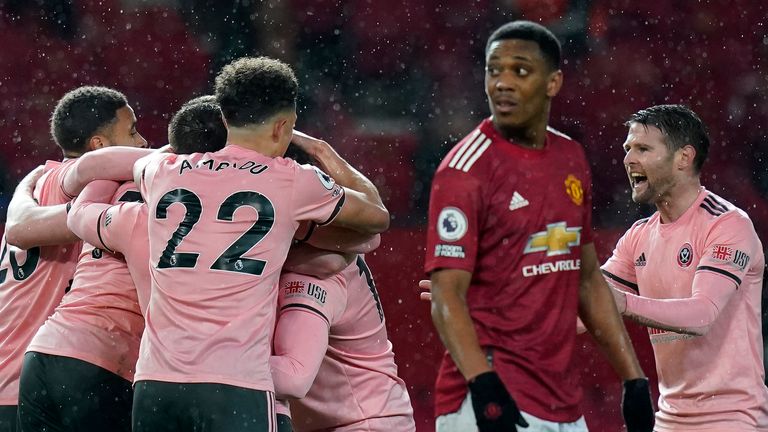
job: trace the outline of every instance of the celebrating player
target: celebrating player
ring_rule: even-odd
[[[680,105],[659,105],[632,114],[627,124],[629,131],[623,146],[626,153],[624,161],[635,202],[656,205],[657,211],[651,217],[637,221],[619,241],[611,257],[602,267],[605,275],[618,290],[614,290],[622,314],[648,327],[657,367],[660,393],[656,423],[656,431],[693,431],[697,430],[740,431],[768,430],[768,390],[765,385],[761,329],[761,294],[764,265],[763,249],[751,221],[745,212],[701,186],[700,171],[708,155],[709,139],[703,122],[692,110]]]

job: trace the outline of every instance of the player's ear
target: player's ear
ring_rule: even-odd
[[[558,94],[562,86],[563,82],[563,75],[561,70],[557,69],[556,71],[551,72],[548,78],[546,93],[549,98],[552,98]]]
[[[93,135],[89,140],[86,147],[88,151],[96,150],[104,147],[108,144],[104,136],[98,135]]]
[[[277,118],[273,124],[272,137],[273,142],[280,142],[282,137],[287,133],[292,133],[292,128],[289,123],[287,118],[281,116]],[[290,128],[290,131],[286,131],[287,128]]]
[[[677,168],[682,171],[694,166],[695,162],[696,151],[694,147],[690,145],[687,145],[682,148],[678,150],[678,157]]]

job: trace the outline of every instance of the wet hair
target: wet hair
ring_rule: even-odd
[[[256,124],[260,124],[272,116],[284,110],[295,110],[298,91],[298,83],[294,73],[288,65],[280,61],[266,57],[244,57],[226,65],[216,77],[215,82],[215,94],[228,125],[234,127],[240,127]]]
[[[201,103],[213,103],[218,105],[215,95],[203,95],[192,99],[184,103],[181,108]]]
[[[670,151],[674,152],[688,145],[692,145],[696,152],[694,163],[695,172],[699,173],[708,155],[710,142],[706,127],[700,117],[687,106],[674,104],[676,105],[659,105],[641,110],[631,115],[625,125],[629,126],[633,123],[638,123],[646,126],[653,126],[659,129],[663,135],[665,144]]]
[[[519,20],[507,23],[499,27],[492,33],[488,39],[485,50],[485,54],[487,55],[493,42],[512,39],[517,39],[531,41],[537,43],[544,58],[553,71],[560,68],[561,51],[561,47],[560,43],[554,34],[544,26],[530,21]]]
[[[126,97],[119,91],[105,87],[89,86],[83,86],[66,93],[58,102],[53,112],[50,122],[51,133],[56,144],[66,152],[85,152],[90,138],[117,122],[117,110],[128,105]]]
[[[198,101],[192,104],[194,100],[185,103],[182,107],[172,118],[169,125],[169,142],[174,151],[178,154],[184,154],[214,152],[222,149],[226,144],[228,135],[219,106],[215,103]]]

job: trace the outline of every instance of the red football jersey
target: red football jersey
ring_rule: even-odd
[[[481,345],[521,410],[538,417],[555,422],[572,422],[580,417],[581,391],[578,374],[570,365],[575,344],[580,270],[581,246],[592,242],[590,172],[582,146],[559,132],[549,128],[543,150],[526,148],[504,139],[494,128],[490,119],[486,119],[448,153],[435,174],[431,192],[425,271],[430,272],[441,268],[466,270],[473,274],[466,301]],[[446,351],[438,376],[436,387],[436,414],[441,415],[457,411],[467,392],[466,382]]]

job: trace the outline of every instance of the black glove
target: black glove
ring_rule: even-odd
[[[477,376],[468,383],[473,407],[479,432],[517,432],[516,424],[527,429],[528,424],[524,419],[515,403],[496,372],[486,372]]]
[[[653,432],[654,424],[654,409],[652,404],[649,386],[649,382],[647,378],[641,378],[624,381],[623,386],[622,413],[628,432]]]

